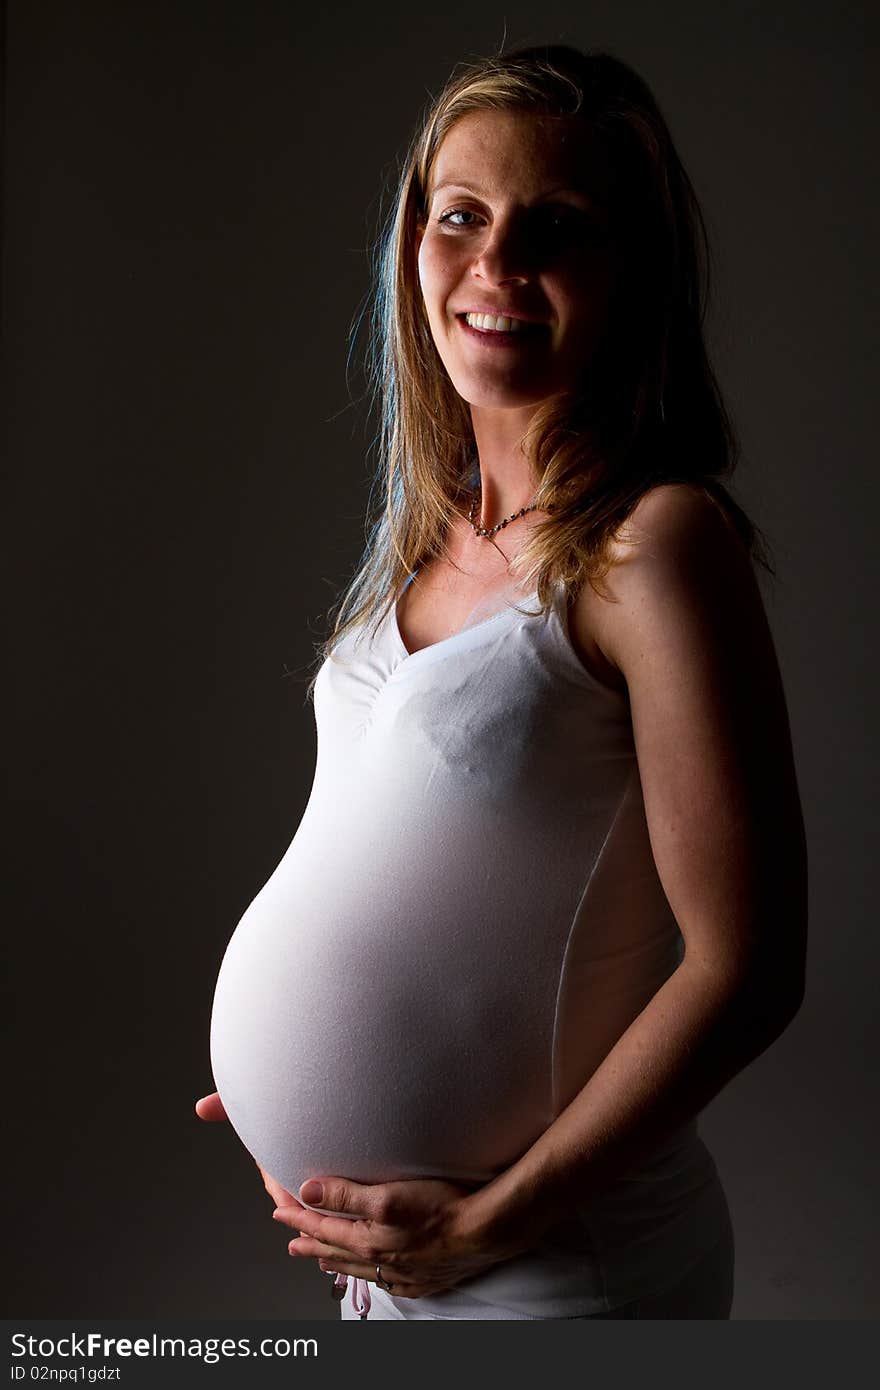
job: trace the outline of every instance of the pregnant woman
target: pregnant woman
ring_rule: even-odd
[[[296,1230],[289,1251],[352,1283],[344,1315],[392,1319],[729,1318],[733,1291],[733,1237],[725,1194],[696,1122],[705,1104],[785,1030],[802,1002],[806,947],[805,842],[784,694],[754,567],[768,564],[756,529],[720,480],[733,468],[734,438],[702,340],[709,254],[699,206],[653,97],[641,79],[617,58],[559,47],[522,50],[458,68],[428,112],[407,159],[380,258],[373,379],[382,401],[383,502],[360,571],[343,597],[312,688],[319,747],[312,795],[291,846],[231,937],[217,982],[210,1042],[217,1092],[197,1103],[203,1119],[228,1118],[261,1168],[279,1220]]]

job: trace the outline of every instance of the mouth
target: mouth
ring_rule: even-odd
[[[482,313],[463,313],[456,316],[467,334],[488,345],[524,345],[546,336],[548,325],[508,316],[498,316]]]

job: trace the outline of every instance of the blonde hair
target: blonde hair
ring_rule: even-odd
[[[622,292],[614,302],[608,332],[578,391],[546,401],[536,411],[522,444],[538,485],[534,501],[550,515],[532,528],[510,569],[544,608],[556,583],[573,597],[586,581],[596,587],[610,568],[612,544],[640,497],[659,482],[689,482],[705,491],[728,516],[754,559],[773,572],[761,534],[719,480],[733,471],[738,450],[733,429],[707,354],[702,331],[710,292],[710,250],[700,206],[651,91],[633,69],[609,54],[548,45],[459,65],[424,115],[405,159],[391,212],[378,244],[368,380],[380,408],[377,479],[371,496],[367,544],[359,569],[336,603],[334,629],[317,654],[325,658],[351,627],[380,624],[397,598],[403,580],[441,550],[450,524],[470,495],[476,474],[476,450],[468,406],[455,391],[435,349],[417,281],[416,233],[427,212],[428,182],[437,150],[453,124],[467,113],[484,110],[527,111],[582,120],[607,147],[613,173],[611,228],[623,257]]]

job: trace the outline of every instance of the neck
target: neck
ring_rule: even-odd
[[[533,412],[531,408],[520,410],[493,410],[471,407],[471,415],[479,463],[482,520],[484,525],[492,526],[500,519],[531,503],[537,484],[521,444]]]

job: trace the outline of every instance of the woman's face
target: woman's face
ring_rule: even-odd
[[[418,234],[418,276],[433,340],[455,389],[471,406],[492,409],[532,407],[582,380],[604,331],[616,276],[616,251],[608,236],[609,172],[601,145],[582,122],[515,111],[478,111],[459,118],[442,141],[431,171],[426,222]]]

